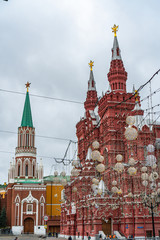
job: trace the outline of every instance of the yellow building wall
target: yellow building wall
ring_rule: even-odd
[[[5,190],[1,190],[0,193],[1,196],[2,194],[2,198],[5,198],[5,192],[6,194]]]
[[[64,187],[61,185],[54,185],[56,184],[51,185],[51,183],[49,184],[47,184],[46,189],[46,214],[49,216],[60,216],[61,214],[61,191],[62,191]]]

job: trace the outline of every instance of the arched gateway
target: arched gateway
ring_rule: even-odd
[[[24,221],[24,233],[34,233],[34,220],[31,218],[26,218]]]
[[[111,222],[111,218],[110,218],[106,221],[102,220],[102,231],[107,235],[111,235],[112,233]]]

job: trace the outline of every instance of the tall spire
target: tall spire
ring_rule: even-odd
[[[93,64],[95,63],[90,60],[89,67],[90,65],[90,75],[88,83],[88,91],[96,91],[96,84],[94,80],[93,72],[92,68],[94,65]]]
[[[27,90],[25,102],[24,107],[22,119],[21,124],[22,127],[31,127],[33,128],[32,116],[30,104],[29,93],[28,88],[30,87],[30,83],[28,81],[26,85]]]
[[[94,65],[93,66],[94,62],[92,61],[91,60],[89,64],[90,70],[90,75],[88,83],[88,87],[87,96],[86,100],[84,104],[86,111],[89,110],[94,110],[95,106],[96,106],[97,98],[96,84],[94,78],[93,71],[92,69]]]
[[[112,51],[112,60],[116,60],[117,59],[122,60],[119,47],[117,36],[116,37],[115,35],[114,40]]]
[[[114,41],[112,51],[112,60],[117,60],[115,59],[123,60],[121,58],[119,46],[116,32],[118,31],[118,26],[116,26],[115,23],[112,29],[112,32],[114,32]]]
[[[110,68],[108,75],[108,79],[110,83],[111,90],[116,92],[120,92],[122,93],[126,92],[126,87],[127,73],[125,70],[121,56],[120,50],[117,37],[118,26],[114,25],[112,29],[112,32],[114,32],[114,39],[112,51],[112,56]]]

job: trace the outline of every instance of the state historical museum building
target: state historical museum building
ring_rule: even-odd
[[[160,232],[160,221],[159,208],[157,203],[160,202],[159,196],[160,192],[158,181],[159,181],[159,158],[160,124],[144,117],[144,111],[141,109],[139,93],[133,88],[133,92],[126,92],[127,73],[123,63],[116,33],[116,25],[113,29],[115,33],[112,51],[112,57],[108,74],[109,88],[101,97],[97,97],[96,85],[92,68],[94,62],[90,62],[90,72],[87,95],[84,105],[85,110],[84,115],[76,125],[76,132],[78,140],[78,154],[79,162],[74,170],[79,172],[78,176],[72,176],[71,181],[65,188],[65,201],[62,205],[61,212],[61,236],[76,236],[77,239],[83,239],[90,236],[93,240],[96,234],[107,235],[111,235],[115,234],[119,239],[123,236],[142,237],[159,236]],[[91,154],[93,150],[92,144],[95,140],[99,142],[99,151],[104,158],[105,171],[100,173],[96,171],[96,161],[92,160]],[[134,128],[139,135],[131,141],[126,138],[125,134],[127,116],[134,116],[135,122],[130,128]],[[123,158],[120,171],[115,171],[115,166],[117,162],[116,155],[121,155]],[[97,188],[93,182],[93,178],[97,178],[99,182]],[[150,148],[146,147],[150,145]]]

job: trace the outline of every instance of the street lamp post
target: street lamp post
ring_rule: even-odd
[[[152,222],[153,238],[155,238],[155,229],[154,214],[154,209],[156,209],[160,203],[160,197],[158,193],[156,191],[155,195],[151,194],[152,195],[144,195],[143,197],[143,201],[144,205],[150,209],[151,210]]]

